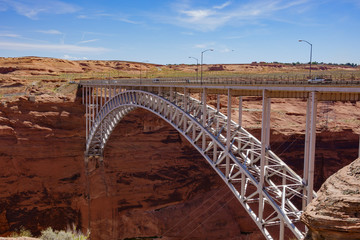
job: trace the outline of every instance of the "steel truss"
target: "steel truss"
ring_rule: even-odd
[[[206,88],[202,94],[202,101],[192,98],[186,90],[181,94],[172,90],[162,94],[160,87],[155,93],[138,90],[119,91],[109,88],[109,92],[102,95],[103,91],[102,87],[99,95],[98,88],[84,87],[85,95],[87,123],[87,131],[86,156],[102,156],[104,148],[113,130],[125,115],[137,108],[143,108],[162,118],[180,132],[202,155],[224,181],[262,232],[266,239],[273,239],[272,235],[279,235],[279,239],[284,239],[286,226],[297,239],[304,238],[304,229],[300,231],[299,227],[305,228],[299,221],[301,213],[301,204],[307,201],[306,190],[303,180],[269,149],[269,127],[270,102],[264,90],[263,113],[262,143],[238,124],[231,120],[231,94],[228,90],[228,108],[227,116],[219,112],[219,103],[216,109],[206,104]]]

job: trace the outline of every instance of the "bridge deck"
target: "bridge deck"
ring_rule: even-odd
[[[120,80],[97,80],[81,81],[82,85],[94,87],[130,87],[134,90],[146,87],[150,92],[152,89],[157,90],[160,86],[164,91],[168,91],[173,87],[173,91],[182,92],[186,88],[189,93],[201,93],[202,89],[206,88],[208,94],[227,94],[229,88],[231,91],[231,96],[262,96],[264,90],[268,91],[269,97],[274,98],[307,98],[310,91],[311,92],[318,92],[317,97],[319,101],[360,101],[360,81],[335,81],[329,84],[319,84],[309,83],[306,81],[254,81],[228,80],[205,80],[201,83],[200,81],[190,81],[181,79],[175,80],[167,80],[167,79],[156,81],[152,79],[122,79]]]

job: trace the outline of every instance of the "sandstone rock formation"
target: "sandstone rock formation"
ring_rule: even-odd
[[[83,108],[79,103],[68,100],[64,101],[63,96],[42,96],[35,102],[31,102],[26,98],[21,98],[17,101],[0,104],[0,180],[0,235],[6,234],[23,226],[37,234],[46,226],[53,226],[58,229],[65,229],[67,225],[72,223],[81,224],[81,218],[80,207],[83,201],[83,153],[84,129]]]
[[[162,121],[145,112],[136,112],[123,120],[117,129],[120,135],[114,134],[105,153],[105,171],[96,163],[91,170],[90,181],[90,209],[87,200],[87,188],[84,165],[84,107],[78,102],[64,101],[61,96],[38,96],[35,102],[31,102],[24,98],[0,106],[1,127],[0,148],[1,157],[0,208],[0,235],[6,235],[24,225],[36,235],[49,226],[58,229],[64,229],[73,223],[87,230],[90,216],[90,227],[94,239],[113,239],[142,236],[164,236],[182,237],[196,229],[190,236],[196,237],[210,235],[218,239],[222,236],[261,236],[235,199],[231,198],[229,191],[203,160],[176,131]],[[224,234],[223,226],[229,231]]]
[[[247,237],[254,239],[262,239],[261,233],[257,231],[256,227],[248,215],[234,197],[232,193],[197,151],[175,130],[169,125],[149,112],[139,109],[131,113],[120,122],[112,136],[105,150],[103,170],[100,163],[97,168],[93,166],[90,170],[90,193],[91,203],[90,212],[92,235],[95,239],[122,239],[136,237],[147,237],[156,236],[165,239],[239,239]]]
[[[338,240],[342,239],[353,240],[360,239],[360,172],[360,158],[343,168],[327,179],[318,192],[318,196],[308,206],[302,216],[302,221],[306,223],[310,230],[307,239],[316,240],[320,239],[333,240]]]
[[[105,71],[116,69],[123,71],[139,71],[139,64],[114,61],[72,61],[29,57],[20,59],[0,59],[0,165],[0,236],[6,236],[23,225],[35,235],[49,226],[55,229],[65,229],[73,223],[84,230],[91,228],[93,239],[121,239],[137,237],[161,237],[165,239],[264,239],[249,217],[215,173],[185,139],[164,121],[143,110],[136,110],[124,118],[116,128],[106,148],[103,161],[92,159],[86,171],[84,163],[85,129],[85,108],[74,94],[64,94],[74,90],[74,86],[58,80],[39,80],[34,83],[23,76],[49,75],[93,71]],[[319,103],[316,159],[315,168],[315,185],[316,191],[326,178],[342,167],[352,162],[357,157],[360,113],[360,103]],[[302,175],[306,101],[296,99],[272,99],[271,114],[271,148],[298,173]],[[247,96],[243,101],[243,126],[256,136],[260,138],[261,99]],[[233,71],[244,69],[249,72],[255,72],[266,65],[252,66],[223,65],[226,70]],[[236,121],[238,99],[233,98],[232,118]],[[210,95],[207,101],[216,106],[216,97]],[[226,97],[221,97],[221,105],[226,112]],[[194,70],[196,66],[180,66],[173,67]],[[11,92],[10,98],[2,95]],[[32,93],[33,98],[28,98],[27,93]],[[25,95],[19,98],[16,94]],[[89,177],[85,174],[88,169]]]
[[[225,239],[238,238],[263,239],[261,235],[239,203],[235,200],[215,173],[202,158],[176,131],[162,120],[143,110],[137,110],[123,119],[115,130],[106,148],[103,163],[94,159],[89,166],[89,186],[86,181],[83,156],[85,140],[84,108],[78,99],[66,96],[41,94],[35,97],[34,102],[24,97],[0,105],[0,179],[0,234],[5,235],[24,225],[35,234],[50,226],[56,229],[64,229],[73,223],[86,230],[89,226],[95,239],[121,239],[133,237],[161,236],[165,239],[180,239],[186,237],[193,239]],[[341,166],[352,161],[357,154],[357,135],[350,131],[318,133],[316,172],[318,185]],[[295,110],[304,104],[300,100],[283,102],[277,100],[273,104],[272,113],[273,129],[271,136],[273,150],[301,174],[303,151],[303,134],[289,131],[288,125],[279,122],[284,111],[293,112],[304,112]],[[249,98],[244,101],[245,114],[244,123],[254,135],[259,136],[260,132],[257,118],[262,115],[257,110],[261,104],[258,99]],[[290,131],[303,128],[303,114],[291,114],[286,118],[291,120],[294,127]],[[333,152],[326,146],[333,144]],[[88,199],[88,185],[90,189],[90,203]],[[348,141],[356,143],[352,146]],[[226,101],[221,104],[226,107]],[[234,120],[237,114],[234,110]]]

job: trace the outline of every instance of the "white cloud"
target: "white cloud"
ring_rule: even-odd
[[[82,19],[88,19],[91,18],[87,15],[78,15],[77,18]]]
[[[53,30],[38,30],[37,32],[46,34],[55,35],[59,35],[63,34],[63,33],[57,30],[51,29]]]
[[[37,1],[31,0],[0,0],[0,5],[2,5],[2,10],[4,11],[10,8],[14,9],[19,15],[22,15],[34,20],[37,19],[40,13],[55,14],[61,14],[74,13],[80,9],[74,5],[64,2],[56,0],[35,0]]]
[[[4,42],[0,42],[0,49],[7,50],[24,51],[28,50],[39,51],[63,52],[76,53],[102,53],[108,51],[110,50],[105,48],[99,47],[89,47],[73,45],[65,44],[42,44],[24,43]]]
[[[206,43],[198,44],[194,45],[194,48],[198,48],[202,49],[211,48],[217,44],[214,42],[209,42],[211,43]]]
[[[0,32],[0,37],[7,38],[19,39],[24,41],[25,40],[35,42],[44,42],[46,41],[36,39],[28,38],[23,36],[19,34],[6,32],[2,32],[1,34]]]
[[[212,6],[199,8],[190,6],[188,1],[185,3],[183,2],[172,5],[174,6],[175,16],[169,16],[166,20],[167,22],[187,28],[203,31],[211,31],[228,24],[237,25],[241,25],[256,22],[261,19],[273,19],[280,11],[302,6],[310,0],[298,0],[294,1],[288,0],[259,0],[255,1],[251,1],[247,3],[241,3],[233,4],[230,0],[221,5]],[[225,8],[231,4],[232,8]]]
[[[0,37],[16,38],[22,38],[22,36],[17,34],[5,33],[0,33]]]
[[[76,57],[65,54],[63,57],[63,59],[72,60],[86,60],[89,58],[85,57]]]
[[[191,18],[193,18],[189,21],[195,21],[203,19],[215,14],[213,13],[216,13],[210,10],[190,10],[188,11],[182,11],[181,13],[185,14],[186,15]]]
[[[196,48],[198,48],[203,49],[201,48],[205,48],[208,46],[205,44],[197,44],[193,47]]]
[[[114,18],[114,20],[116,20],[127,23],[134,24],[140,24],[140,22],[133,21],[126,18]]]
[[[96,19],[107,18],[112,20],[119,21],[132,24],[140,24],[140,23],[129,19],[129,17],[125,15],[120,13],[116,14],[106,13],[95,13],[93,14],[82,14],[77,16],[78,19]]]
[[[218,9],[222,9],[230,5],[231,3],[231,1],[228,1],[223,4],[218,6],[214,6],[213,8]]]
[[[91,39],[89,40],[85,40],[78,42],[78,44],[82,44],[86,43],[95,42],[99,40],[100,39]]]

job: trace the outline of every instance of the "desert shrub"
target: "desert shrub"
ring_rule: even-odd
[[[45,240],[84,240],[89,239],[89,233],[86,235],[82,234],[81,231],[77,231],[76,228],[70,229],[66,230],[68,231],[60,230],[62,231],[54,230],[50,227],[45,230],[44,229],[41,233],[40,239]]]
[[[15,233],[14,231],[10,236],[11,237],[32,237],[32,235],[30,230],[26,230],[22,225],[19,230],[18,228]]]

